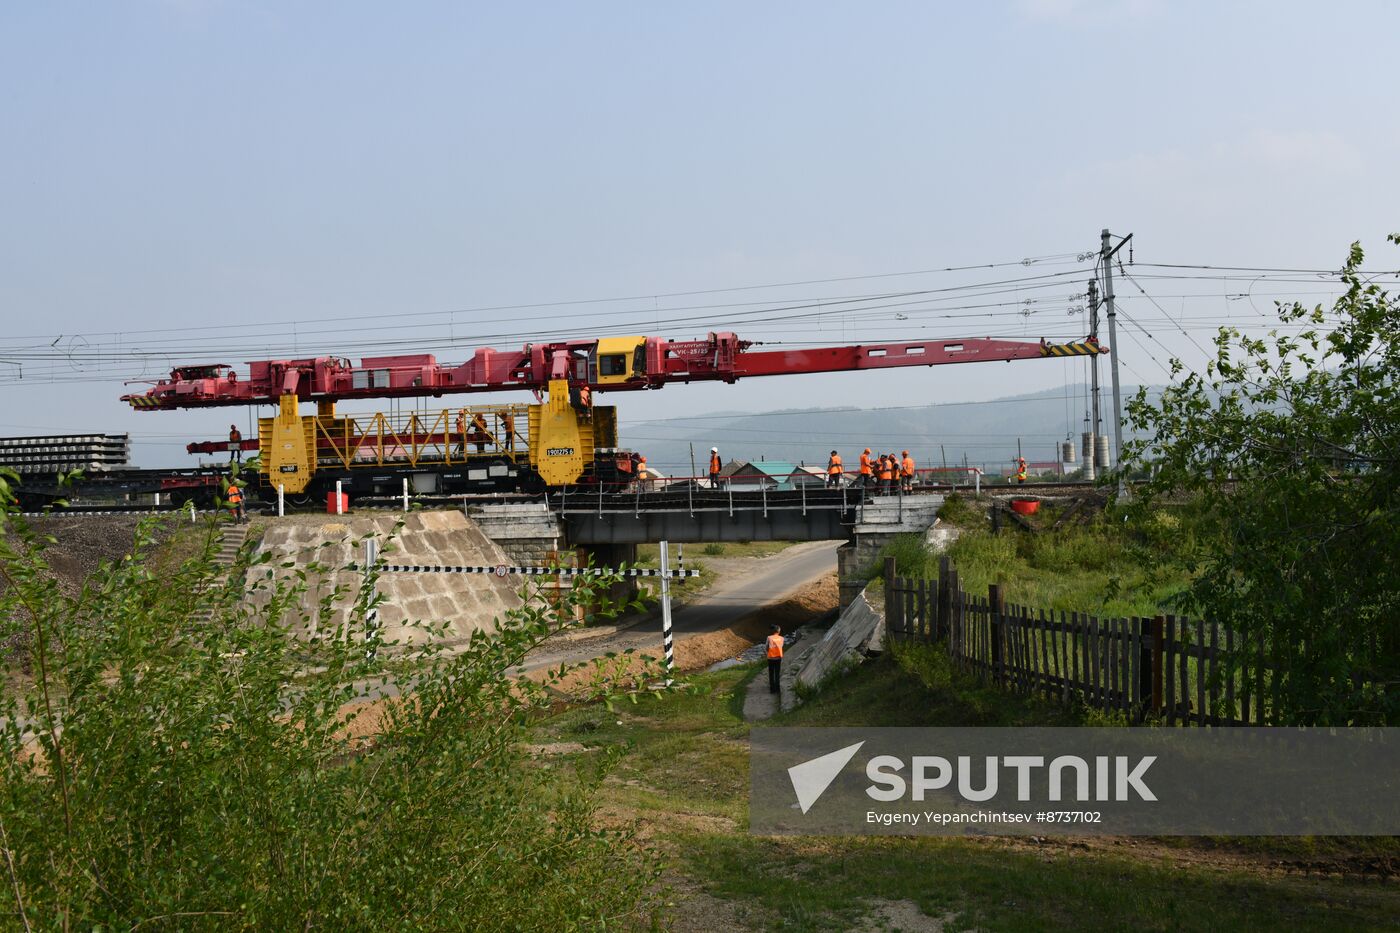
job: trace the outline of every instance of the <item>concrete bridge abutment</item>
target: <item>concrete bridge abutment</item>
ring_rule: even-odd
[[[880,496],[865,504],[859,513],[849,541],[837,550],[839,599],[843,610],[852,603],[865,587],[871,572],[885,548],[899,536],[909,534],[924,535],[934,522],[943,503],[941,495],[923,495],[916,497]]]

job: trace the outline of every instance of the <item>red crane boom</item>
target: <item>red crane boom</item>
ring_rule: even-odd
[[[755,344],[723,331],[701,340],[677,341],[654,337],[619,337],[532,344],[508,352],[483,347],[462,364],[441,364],[429,354],[362,358],[358,367],[340,356],[250,362],[248,376],[241,377],[227,364],[181,366],[145,392],[121,396],[138,410],[149,410],[275,403],[287,395],[303,401],[331,402],[362,398],[422,396],[524,389],[545,391],[552,379],[600,392],[658,388],[672,382],[713,381],[733,382],[750,377],[1086,355],[1109,352],[1092,338],[1064,344],[984,338],[903,342],[787,350],[753,350]]]

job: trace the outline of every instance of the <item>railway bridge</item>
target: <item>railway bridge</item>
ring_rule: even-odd
[[[864,586],[864,573],[888,542],[899,534],[924,533],[933,523],[945,497],[936,493],[866,497],[853,488],[801,488],[792,490],[695,488],[689,488],[637,489],[623,493],[590,492],[548,497],[540,502],[480,505],[470,513],[486,534],[522,564],[538,562],[561,547],[584,548],[600,565],[635,561],[637,544],[660,542],[691,543],[784,540],[843,542],[836,555],[843,606]]]

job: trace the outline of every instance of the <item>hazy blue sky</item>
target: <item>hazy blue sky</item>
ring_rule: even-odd
[[[1400,266],[1382,235],[1400,226],[1394,56],[1400,9],[1389,3],[1076,2],[970,3],[252,3],[170,0],[100,4],[11,2],[0,6],[0,316],[0,359],[24,357],[24,370],[0,363],[0,432],[127,429],[141,436],[143,461],[185,463],[184,440],[222,435],[230,411],[134,415],[118,399],[122,378],[149,377],[177,362],[239,362],[289,353],[368,355],[379,340],[410,338],[455,361],[473,346],[592,334],[602,322],[683,338],[718,327],[772,340],[833,342],[921,334],[1068,336],[1084,328],[1075,308],[1102,227],[1135,232],[1135,262],[1335,268],[1354,238],[1371,247],[1374,269]],[[993,397],[1065,385],[1083,366],[1049,361],[684,387],[618,399],[626,424],[665,415],[817,404],[873,405]],[[1169,351],[1198,364],[1215,322],[1262,324],[1274,294],[1293,290],[1316,301],[1326,282],[1156,280],[1139,271],[1158,308],[1125,282],[1118,291],[1143,332],[1118,342],[1127,382],[1158,378]],[[759,323],[765,309],[805,300],[934,288],[1067,272],[1066,277],[990,298],[795,320]],[[674,293],[1032,259],[1034,265],[685,296]],[[641,298],[579,305],[473,310],[615,296]],[[939,317],[950,305],[996,304],[982,316]]]

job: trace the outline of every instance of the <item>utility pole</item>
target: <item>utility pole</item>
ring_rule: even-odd
[[[1097,447],[1096,438],[1099,431],[1100,417],[1098,355],[1090,357],[1090,410],[1088,414],[1087,448],[1084,452],[1085,465],[1084,472],[1085,479],[1091,482],[1096,480],[1096,461]],[[1090,316],[1089,334],[1096,342],[1098,338],[1098,323],[1099,301],[1097,279],[1091,279],[1088,284],[1088,297]]]
[[[1106,311],[1109,329],[1109,339],[1112,358],[1110,362],[1113,394],[1114,412],[1115,457],[1118,477],[1118,495],[1120,499],[1126,498],[1126,486],[1122,464],[1122,424],[1118,357],[1120,348],[1116,339],[1116,313],[1112,274],[1113,255],[1133,238],[1131,233],[1121,240],[1117,246],[1110,248],[1110,231],[1105,227],[1101,233],[1101,254],[1104,274]]]

